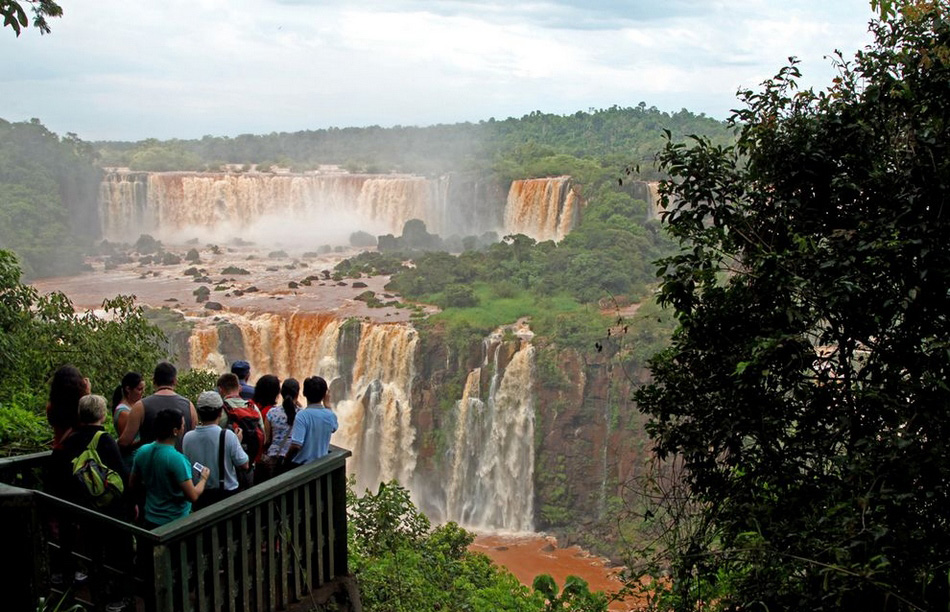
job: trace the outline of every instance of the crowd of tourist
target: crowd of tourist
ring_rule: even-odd
[[[93,505],[96,510],[150,529],[169,523],[263,481],[328,454],[331,434],[337,430],[338,419],[328,403],[327,382],[317,375],[303,380],[304,407],[299,400],[302,385],[291,377],[282,382],[272,374],[260,376],[253,387],[250,383],[250,365],[245,361],[235,361],[230,371],[219,376],[215,389],[201,392],[194,402],[176,392],[178,370],[169,362],[161,362],[154,369],[152,394],[145,396],[144,376],[130,371],[112,393],[111,411],[116,438],[106,431],[107,404],[104,396],[91,394],[91,384],[74,366],[61,366],[51,378],[47,417],[54,434],[47,478],[49,492],[79,504]],[[89,451],[97,451],[96,461],[121,478],[121,494],[92,499],[84,481],[78,477],[81,461],[89,461]]]

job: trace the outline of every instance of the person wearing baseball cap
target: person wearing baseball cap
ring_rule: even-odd
[[[182,443],[184,453],[190,461],[211,468],[205,494],[194,504],[194,511],[226,498],[238,491],[239,484],[237,471],[249,469],[249,457],[243,449],[238,435],[229,428],[221,428],[218,423],[221,416],[224,403],[219,393],[215,391],[205,391],[199,395],[196,406],[200,424],[192,431],[186,434]]]
[[[241,385],[240,398],[247,400],[253,399],[255,387],[249,384],[250,370],[251,372],[250,364],[244,360],[236,360],[231,367],[231,372],[237,376]]]

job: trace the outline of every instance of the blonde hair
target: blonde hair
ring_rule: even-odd
[[[106,401],[104,397],[100,395],[87,395],[79,399],[78,414],[78,422],[81,424],[94,424],[98,423],[104,419],[106,415]]]

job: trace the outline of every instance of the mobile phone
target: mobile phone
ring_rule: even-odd
[[[204,466],[198,462],[194,462],[192,467],[196,472],[200,474],[204,470]]]

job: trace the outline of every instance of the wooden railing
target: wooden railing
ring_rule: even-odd
[[[18,564],[11,573],[0,572],[0,589],[15,596],[10,609],[35,609],[35,597],[48,593],[61,597],[62,591],[49,583],[51,560],[78,562],[90,579],[82,588],[73,588],[70,597],[97,610],[105,606],[105,591],[132,591],[149,612],[273,611],[307,597],[313,590],[347,574],[345,459],[352,453],[334,446],[327,457],[297,468],[221,502],[150,531],[44,493],[41,489],[42,470],[49,453],[0,460],[0,516],[0,537],[4,542],[5,564]],[[62,537],[66,531],[76,537]]]

